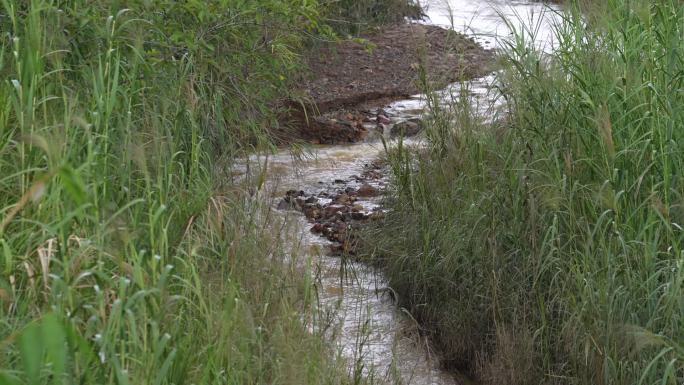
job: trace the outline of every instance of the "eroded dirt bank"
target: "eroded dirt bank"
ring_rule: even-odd
[[[347,41],[327,44],[308,53],[306,61],[310,71],[301,81],[302,101],[288,101],[290,112],[284,117],[279,135],[284,142],[301,139],[317,144],[354,143],[365,139],[374,126],[366,124],[378,114],[374,109],[394,100],[403,99],[422,92],[426,84],[432,89],[439,89],[451,83],[483,76],[490,70],[494,55],[492,51],[485,50],[473,40],[459,33],[436,26],[408,23],[385,27],[373,33],[363,36],[363,41]]]

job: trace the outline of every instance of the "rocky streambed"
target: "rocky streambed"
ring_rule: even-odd
[[[353,175],[348,179],[335,179],[324,188],[316,192],[300,190],[288,190],[276,207],[280,210],[295,210],[301,212],[311,224],[310,231],[323,237],[330,241],[329,248],[332,255],[354,255],[356,251],[357,241],[355,233],[364,225],[372,221],[378,221],[384,218],[384,212],[377,199],[381,194],[386,183],[385,179],[386,171],[382,162],[377,160],[364,165],[362,175]]]
[[[429,0],[426,9],[430,19],[421,24],[395,26],[369,34],[364,41],[322,46],[308,58],[313,76],[303,80],[303,100],[290,102],[292,107],[277,131],[282,141],[305,140],[312,144],[309,152],[303,156],[295,156],[287,149],[266,156],[254,155],[247,160],[245,171],[256,169],[266,181],[264,189],[274,209],[284,218],[295,223],[298,230],[290,234],[300,253],[311,259],[313,275],[317,283],[321,314],[330,315],[330,325],[326,322],[326,334],[348,363],[351,377],[373,378],[374,383],[433,384],[463,384],[469,381],[458,374],[443,371],[430,343],[422,336],[421,327],[395,303],[391,288],[381,272],[352,258],[356,249],[356,231],[366,224],[383,220],[382,196],[388,184],[388,172],[380,158],[386,145],[392,146],[396,137],[403,136],[405,144],[420,146],[423,140],[421,134],[426,111],[426,98],[419,93],[420,86],[445,87],[439,94],[445,106],[453,102],[454,88],[458,89],[464,80],[470,83],[476,110],[486,118],[497,101],[488,94],[493,77],[485,76],[490,70],[497,38],[510,32],[501,19],[501,15],[509,15],[524,28],[526,21],[519,15],[540,14],[544,6],[532,1],[480,0]],[[448,25],[462,33],[458,33],[429,24]],[[544,39],[548,38],[548,27],[542,30]],[[431,76],[425,77],[427,68]]]

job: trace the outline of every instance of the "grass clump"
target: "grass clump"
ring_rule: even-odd
[[[277,98],[287,94],[289,78],[300,69],[296,51],[308,34],[318,33],[321,7],[315,2],[291,0],[231,1],[105,1],[3,0],[0,4],[0,358],[0,384],[200,384],[335,384],[347,381],[320,338],[308,332],[300,314],[312,305],[312,287],[292,263],[285,263],[282,239],[270,227],[269,213],[244,189],[229,183],[229,160],[243,149],[268,147],[271,142],[266,128],[275,123]]]
[[[385,24],[400,23],[404,22],[406,18],[413,19],[418,19],[423,16],[422,8],[419,1],[409,0],[330,0],[322,2],[326,5],[323,15],[330,26],[340,33],[356,36],[372,28]]]
[[[374,230],[375,254],[388,271],[389,278],[403,305],[428,327],[449,365],[469,370],[487,384],[680,384],[684,382],[684,210],[684,130],[682,81],[684,70],[684,5],[677,1],[650,2],[611,0],[601,4],[568,7],[555,29],[559,45],[549,56],[535,51],[528,36],[515,35],[505,50],[509,65],[499,76],[500,95],[505,99],[507,112],[491,125],[478,123],[465,103],[434,111],[428,150],[413,152],[396,150],[391,156],[397,190],[392,202],[394,209],[382,228]]]

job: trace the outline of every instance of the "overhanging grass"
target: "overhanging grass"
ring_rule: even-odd
[[[406,306],[428,326],[450,364],[470,369],[486,383],[639,384],[678,384],[684,382],[684,258],[682,254],[683,128],[684,6],[678,1],[645,2],[614,0],[582,9],[569,7],[556,31],[561,46],[545,59],[518,36],[506,50],[510,66],[499,76],[508,111],[494,126],[482,126],[470,117],[468,109],[454,109],[459,125],[443,136],[444,128],[452,119],[436,111],[430,150],[420,153],[393,153],[397,186],[392,212],[383,228],[374,231],[375,253],[387,269],[392,285]]]
[[[293,265],[284,263],[281,239],[272,230],[262,207],[218,171],[227,167],[216,159],[230,159],[243,149],[270,147],[269,128],[278,113],[272,109],[277,99],[287,94],[289,78],[300,70],[296,52],[305,35],[317,32],[320,7],[316,2],[288,0],[250,1],[2,1],[0,9],[0,300],[0,384],[182,384],[186,383],[231,384],[334,384],[347,382],[341,362],[332,361],[324,343],[303,326],[301,314],[311,307],[312,286]]]

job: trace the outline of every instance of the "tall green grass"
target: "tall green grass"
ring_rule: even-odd
[[[305,36],[318,33],[321,7],[314,1],[284,0],[242,1],[170,1],[2,0],[0,10],[0,368],[0,384],[263,384],[335,384],[347,382],[342,362],[333,360],[321,337],[310,333],[301,314],[312,306],[313,289],[293,260],[284,258],[283,244],[267,209],[249,194],[249,188],[230,183],[230,159],[243,150],[271,146],[267,128],[275,123],[277,100],[287,94],[290,79],[301,68],[296,55]]]
[[[479,124],[466,106],[458,106],[434,113],[428,150],[391,153],[397,184],[392,200],[394,209],[383,226],[371,232],[374,247],[370,250],[385,267],[402,303],[425,325],[441,349],[446,363],[467,370],[489,384],[684,384],[684,256],[683,252],[684,130],[684,4],[666,0],[651,2],[611,0],[604,3],[568,6],[555,30],[560,47],[547,57],[538,52],[521,33],[511,39],[505,52],[508,64],[499,77],[499,86],[508,110],[492,125]]]

